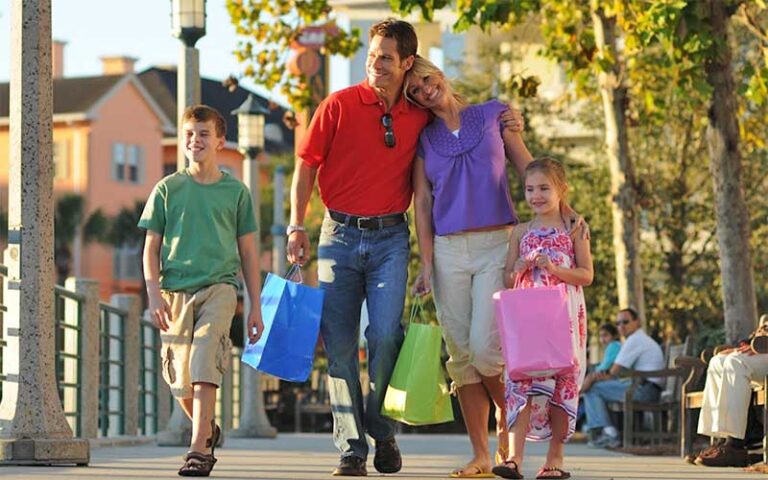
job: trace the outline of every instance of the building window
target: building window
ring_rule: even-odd
[[[173,174],[176,173],[177,169],[177,165],[175,164],[164,164],[163,167],[163,174],[164,176],[168,176]]]
[[[126,176],[128,182],[135,183],[141,183],[143,160],[143,149],[141,146],[133,145],[129,145],[127,151],[128,154],[127,159],[127,169]]]
[[[66,179],[68,174],[68,143],[65,141],[54,141],[53,146],[54,180]]]
[[[117,181],[125,181],[125,168],[126,158],[125,145],[117,143],[113,144],[112,153],[112,165],[113,179]]]
[[[142,278],[141,269],[141,245],[123,244],[123,245],[114,247],[113,254],[113,275],[116,280],[139,280]]]
[[[137,145],[114,143],[112,151],[112,176],[115,181],[132,183],[137,184],[143,183],[144,153],[144,147]]]

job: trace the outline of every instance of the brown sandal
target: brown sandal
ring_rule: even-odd
[[[185,463],[178,472],[178,475],[183,476],[208,477],[214,466],[217,461],[214,455],[215,448],[220,441],[222,432],[219,426],[215,424],[215,418],[211,422],[212,432],[211,437],[206,440],[206,447],[211,449],[211,453],[207,454],[193,451],[188,452],[184,457]]]
[[[215,424],[215,420],[212,420],[211,423],[212,429],[212,433],[210,438],[206,442],[206,447],[211,449],[211,455],[213,456],[216,447],[220,445],[221,441],[222,432],[219,426]]]
[[[182,476],[197,477],[208,477],[210,474],[217,460],[212,454],[204,454],[199,452],[191,451],[184,456],[185,463],[178,472],[178,475]]]
[[[498,465],[497,465],[492,468],[492,473],[503,478],[510,479],[524,479],[523,475],[520,473],[518,464],[514,460],[510,460]]]

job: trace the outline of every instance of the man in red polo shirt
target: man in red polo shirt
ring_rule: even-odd
[[[406,72],[411,68],[417,51],[417,36],[408,22],[389,19],[371,26],[366,67],[367,78],[364,82],[332,94],[320,104],[300,145],[291,192],[291,223],[288,228],[287,254],[289,261],[302,264],[309,258],[310,246],[303,222],[316,176],[322,201],[327,209],[318,246],[318,274],[325,296],[321,325],[321,332],[329,362],[330,392],[334,422],[334,442],[341,452],[341,460],[333,475],[366,476],[367,432],[375,441],[374,467],[381,473],[395,473],[401,469],[401,456],[394,437],[394,422],[378,413],[404,336],[401,321],[406,288],[409,251],[409,232],[406,213],[412,197],[411,170],[420,132],[428,121],[428,114],[408,103],[401,93]],[[357,353],[361,305],[366,299],[370,326],[366,330],[371,388],[364,408]]]

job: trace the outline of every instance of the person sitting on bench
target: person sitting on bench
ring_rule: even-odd
[[[760,325],[750,337],[740,342],[738,346],[724,350],[713,356],[708,365],[706,381],[703,392],[703,400],[697,433],[726,441],[703,450],[693,462],[706,466],[727,466],[742,467],[748,464],[748,453],[745,437],[747,429],[748,415],[752,394],[751,381],[762,382],[768,373],[768,353],[756,353],[753,339],[757,337],[768,338],[768,324],[764,323],[768,317],[762,316]]]

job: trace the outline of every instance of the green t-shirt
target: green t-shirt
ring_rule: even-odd
[[[188,172],[184,171],[167,176],[156,185],[146,205],[138,224],[140,228],[150,230],[163,236],[161,255],[160,284],[163,290],[193,292],[207,286],[219,283],[238,285],[237,276],[240,266],[237,238],[257,230],[250,192],[244,184],[225,172],[217,183],[203,184],[196,182]]]

